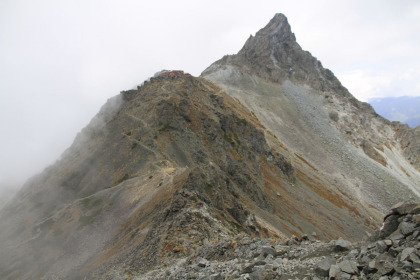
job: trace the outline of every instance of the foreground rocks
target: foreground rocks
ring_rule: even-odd
[[[384,224],[374,237],[367,241],[356,243],[352,243],[341,238],[327,243],[319,241],[312,235],[300,238],[294,237],[288,240],[252,238],[244,234],[240,235],[234,240],[224,240],[220,242],[206,244],[190,256],[186,258],[176,259],[142,275],[117,272],[110,274],[110,279],[210,279],[214,280],[235,279],[265,280],[272,279],[303,279],[307,280],[328,279],[367,279],[390,280],[420,279],[420,230],[419,205],[414,202],[395,205],[384,219]],[[390,218],[397,222],[387,223]]]

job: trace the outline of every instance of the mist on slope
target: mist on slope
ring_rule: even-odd
[[[10,187],[6,187],[0,188],[0,209],[15,195],[19,187],[20,186],[8,186]]]
[[[240,50],[249,35],[265,25],[275,12],[282,12],[288,17],[298,41],[302,48],[311,52],[328,68],[332,70],[343,83],[357,98],[366,97],[373,92],[403,92],[399,85],[418,91],[418,57],[411,54],[417,52],[418,36],[418,2],[407,0],[404,4],[357,1],[337,2],[333,1],[291,3],[283,1],[250,2],[178,1],[141,2],[128,0],[120,1],[57,2],[49,1],[25,1],[1,1],[0,6],[0,131],[0,189],[21,186],[26,180],[57,160],[65,149],[69,147],[76,135],[98,111],[106,99],[141,82],[160,69],[181,69],[196,76],[209,65],[226,54],[233,54]],[[388,83],[396,79],[398,83]]]

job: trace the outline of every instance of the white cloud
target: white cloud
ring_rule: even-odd
[[[420,71],[410,68],[403,70],[397,69],[390,69],[379,72],[373,72],[366,69],[357,69],[345,72],[340,72],[336,74],[339,79],[346,88],[359,100],[367,102],[369,98],[376,97],[419,96],[420,94]]]
[[[368,98],[374,96],[376,97],[381,96],[381,92],[387,91],[389,89],[391,81],[388,75],[384,74],[373,74],[361,69],[351,71],[337,74],[339,79],[346,88],[357,98],[362,101],[367,102]]]

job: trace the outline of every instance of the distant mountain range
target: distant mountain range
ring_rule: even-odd
[[[401,97],[392,97],[376,98],[372,98],[368,101],[373,107],[377,113],[386,118],[392,121],[399,121],[403,123],[407,124],[411,127],[415,127],[420,125],[420,97],[415,97],[403,96]]]

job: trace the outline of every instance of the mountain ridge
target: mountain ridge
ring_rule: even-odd
[[[82,276],[75,271],[87,271],[93,275],[101,275],[111,266],[128,266],[130,270],[145,270],[158,264],[163,256],[166,261],[193,253],[200,246],[226,238],[232,238],[240,232],[257,236],[283,238],[291,234],[301,235],[307,232],[317,232],[321,238],[361,236],[374,229],[375,221],[364,217],[367,210],[331,189],[313,189],[323,180],[311,174],[312,168],[304,159],[291,163],[286,149],[272,136],[268,146],[262,125],[248,110],[209,81],[189,76],[153,78],[137,90],[126,91],[108,101],[101,111],[77,137],[74,143],[64,154],[60,161],[27,183],[16,199],[2,210],[0,221],[6,230],[2,232],[1,238],[9,241],[3,245],[24,242],[15,258],[5,254],[0,261],[4,265],[14,262],[15,272],[24,271],[25,251],[47,250],[49,254],[42,260],[34,261],[25,268],[37,276],[71,275],[76,279]],[[4,226],[10,220],[28,224],[22,228],[22,224]],[[323,214],[317,218],[313,213]],[[327,232],[321,225],[330,228]],[[104,146],[108,152],[103,154]]]
[[[356,100],[321,63],[299,47],[284,14],[276,14],[267,26],[248,39],[237,55],[226,56],[213,64],[198,78],[179,71],[164,71],[135,89],[122,92],[108,101],[57,162],[27,182],[17,195],[0,212],[0,250],[0,277],[7,279],[79,279],[86,277],[93,279],[112,279],[115,274],[124,279],[134,275],[139,276],[161,265],[170,267],[178,262],[191,263],[196,255],[208,249],[208,258],[223,259],[225,250],[235,250],[236,241],[251,238],[271,238],[275,243],[284,240],[301,240],[314,232],[317,238],[327,241],[341,237],[354,241],[373,236],[389,206],[401,200],[418,200],[419,173],[416,165],[417,133],[407,127],[391,123],[376,115],[370,106]],[[399,139],[407,139],[402,148]]]

